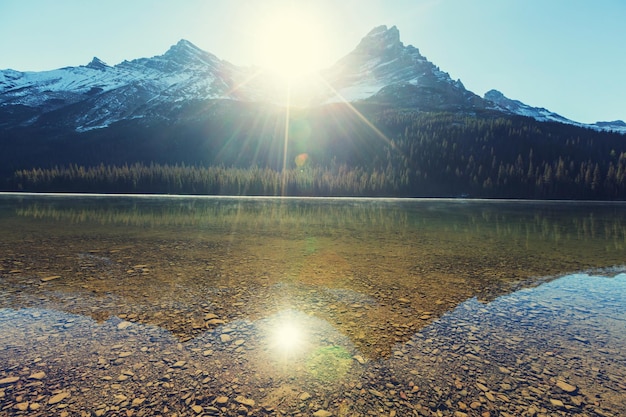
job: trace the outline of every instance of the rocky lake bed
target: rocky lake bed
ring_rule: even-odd
[[[626,414],[626,276],[624,272],[626,224],[622,208],[572,207],[446,202],[324,202],[232,200],[68,200],[41,197],[1,200],[0,224],[5,232],[0,245],[0,415],[67,416],[362,416],[617,416]]]

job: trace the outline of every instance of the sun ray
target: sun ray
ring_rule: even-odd
[[[284,140],[283,149],[283,164],[282,168],[281,189],[281,196],[285,196],[286,194],[287,157],[288,151],[289,133],[290,115],[291,93],[291,83],[288,79],[287,84],[287,104],[285,110]]]
[[[260,77],[263,71],[261,68],[257,69],[251,74],[236,84],[226,92],[225,97],[229,97],[234,93],[254,80]]]
[[[334,95],[340,99],[341,103],[347,105],[350,110],[362,121],[393,149],[396,150],[397,148],[389,138],[372,123],[357,109],[331,85],[329,84],[327,80],[320,76],[319,79]]]

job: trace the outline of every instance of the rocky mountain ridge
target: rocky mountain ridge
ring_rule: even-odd
[[[291,85],[288,91],[282,78],[258,68],[237,66],[197,47],[187,40],[181,40],[162,55],[149,58],[141,58],[111,66],[96,57],[86,65],[39,72],[0,71],[0,130],[20,127],[55,128],[81,132],[106,127],[116,122],[137,119],[167,119],[178,108],[186,103],[213,100],[231,100],[243,102],[266,102],[278,106],[292,105],[308,107],[340,102],[368,102],[427,111],[468,112],[486,110],[531,117],[537,120],[565,123],[599,130],[626,131],[625,122],[601,122],[591,125],[574,122],[545,109],[532,107],[492,90],[482,98],[465,88],[460,80],[452,80],[448,74],[422,56],[417,48],[402,43],[397,27],[379,26],[370,31],[352,51],[329,68]]]

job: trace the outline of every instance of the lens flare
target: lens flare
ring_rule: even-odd
[[[307,162],[309,157],[308,154],[304,153],[300,154],[295,157],[295,163],[298,168],[302,168],[306,163]]]
[[[295,321],[289,318],[283,318],[275,324],[272,330],[270,343],[272,350],[283,355],[292,355],[301,351],[305,343],[305,334],[301,326]]]

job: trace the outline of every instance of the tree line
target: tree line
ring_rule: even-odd
[[[262,124],[265,115],[246,118],[228,117],[229,124],[219,128],[204,122],[185,121],[163,133],[161,128],[132,130],[135,138],[128,138],[124,130],[118,130],[115,136],[102,132],[71,142],[61,142],[67,146],[61,164],[42,158],[35,159],[26,167],[15,170],[5,181],[4,189],[34,191],[240,195],[451,197],[551,199],[626,200],[626,136],[556,123],[540,122],[524,117],[504,117],[500,114],[427,113],[403,109],[361,109],[362,117],[355,116],[352,111],[325,108],[299,116],[291,125],[306,127],[290,136],[285,148],[279,115]],[[104,153],[89,147],[109,145]],[[288,166],[281,167],[284,152]]]
[[[181,165],[168,165],[135,163],[130,165],[85,167],[76,165],[47,169],[35,168],[16,171],[10,182],[11,189],[22,191],[45,192],[144,193],[255,196],[391,196],[395,187],[391,177],[377,171],[369,172],[362,169],[350,169],[346,165],[342,165],[333,170],[311,167],[279,171],[269,168],[250,167],[246,168],[205,167]]]
[[[442,191],[448,195],[466,195],[489,198],[508,198],[622,200],[626,199],[626,136],[615,133],[601,132],[555,123],[542,123],[526,118],[495,118],[459,117],[455,115],[428,116],[411,114],[403,116],[394,113],[381,116],[380,122],[401,131],[385,147],[384,162],[407,187],[401,189],[402,194],[438,195]]]

